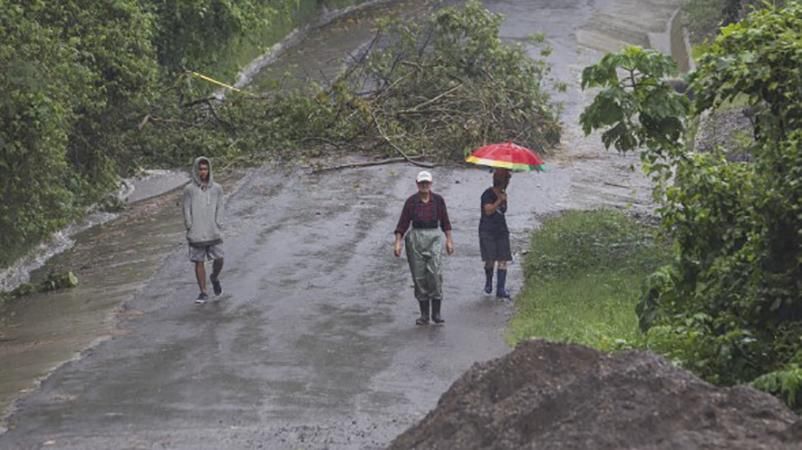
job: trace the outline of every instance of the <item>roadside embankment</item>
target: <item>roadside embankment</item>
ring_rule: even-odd
[[[610,350],[628,346],[640,339],[635,308],[640,296],[640,287],[645,278],[669,259],[669,246],[658,237],[656,228],[615,210],[571,211],[547,219],[541,228],[534,232],[524,264],[525,281],[523,290],[516,300],[516,314],[511,321],[507,339],[513,344],[534,337],[557,341],[578,343],[603,350]]]

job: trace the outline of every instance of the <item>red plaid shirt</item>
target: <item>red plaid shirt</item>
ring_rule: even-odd
[[[447,210],[445,201],[442,196],[431,192],[430,201],[425,203],[420,201],[419,192],[409,197],[406,201],[396,228],[395,233],[404,235],[413,221],[418,222],[430,222],[439,221],[440,228],[445,232],[452,229]]]

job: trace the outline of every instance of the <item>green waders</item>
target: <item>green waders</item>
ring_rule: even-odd
[[[429,322],[429,305],[430,301],[437,306],[436,311],[436,321],[440,322],[439,313],[439,308],[442,297],[442,278],[441,267],[443,240],[443,235],[439,228],[427,229],[414,228],[405,236],[405,244],[407,257],[413,280],[415,297],[420,304],[421,317],[417,323],[424,324]]]

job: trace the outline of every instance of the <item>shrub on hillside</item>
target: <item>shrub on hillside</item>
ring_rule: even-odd
[[[586,131],[603,128],[605,143],[624,151],[640,149],[645,168],[656,183],[655,194],[664,231],[674,239],[676,246],[672,283],[664,285],[649,307],[641,309],[652,316],[641,318],[651,326],[647,333],[648,344],[710,380],[726,384],[748,382],[764,374],[789,368],[802,349],[798,331],[802,329],[802,178],[802,22],[802,3],[790,2],[783,8],[769,6],[750,15],[743,21],[724,28],[689,78],[695,95],[693,109],[682,96],[665,91],[662,78],[674,63],[658,53],[632,48],[606,57],[583,72],[583,86],[603,89],[581,118]],[[749,149],[754,162],[731,162],[725,158],[726,148],[703,154],[688,154],[683,141],[686,121],[737,99],[755,111],[754,141]],[[756,385],[774,386],[764,379]]]

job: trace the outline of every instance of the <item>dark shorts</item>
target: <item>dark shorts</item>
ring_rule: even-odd
[[[479,232],[479,238],[481,255],[482,261],[512,261],[511,248],[510,244],[509,233],[497,233]]]

